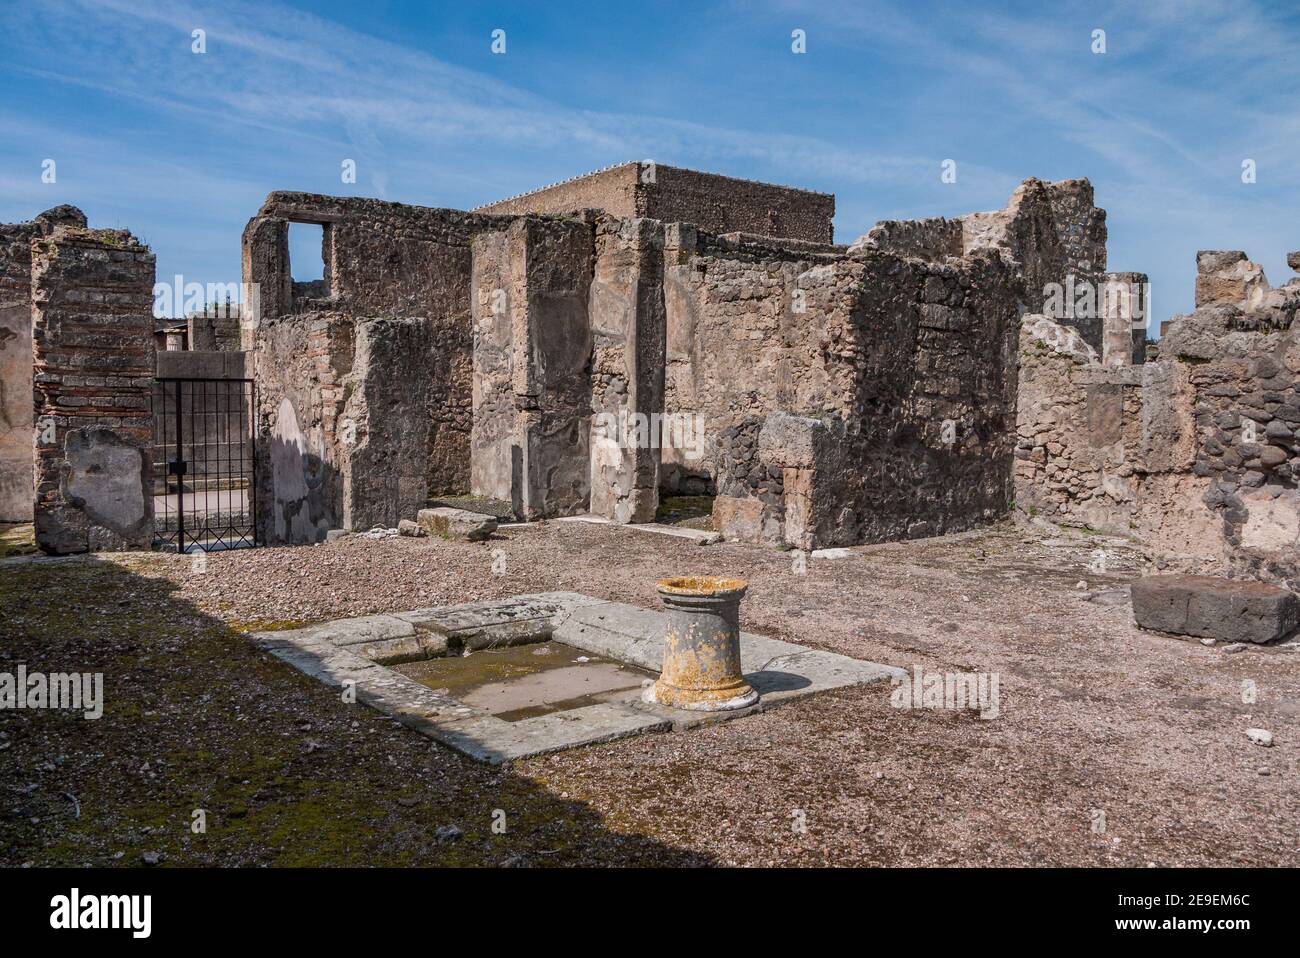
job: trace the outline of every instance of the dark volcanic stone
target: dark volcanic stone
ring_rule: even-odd
[[[1246,641],[1264,643],[1283,637],[1300,626],[1300,602],[1294,594],[1279,587],[1258,582],[1222,579],[1217,577],[1173,575],[1143,578],[1131,584],[1134,619],[1138,627],[1177,634],[1208,637],[1227,642]]]

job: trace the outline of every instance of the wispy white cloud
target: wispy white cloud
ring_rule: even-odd
[[[468,69],[423,49],[383,40],[275,2],[212,5],[128,0],[52,0],[7,14],[0,46],[0,76],[53,102],[80,97],[109,109],[47,115],[31,103],[0,105],[0,217],[25,217],[59,200],[82,202],[90,212],[149,223],[165,269],[170,249],[197,250],[210,242],[209,268],[237,269],[237,230],[271,187],[350,191],[431,205],[473,205],[612,162],[644,157],[832,191],[837,193],[839,238],[850,240],[878,218],[959,213],[998,205],[1025,175],[1090,175],[1110,210],[1115,266],[1141,269],[1143,249],[1161,251],[1255,223],[1261,239],[1283,234],[1271,224],[1294,221],[1295,202],[1282,189],[1300,179],[1293,157],[1300,116],[1292,102],[1300,67],[1293,55],[1297,28],[1270,9],[1245,2],[1152,3],[1009,13],[978,5],[917,6],[910,1],[735,4],[738,39],[714,37],[715,44],[752,42],[755,31],[796,21],[813,31],[813,48],[834,56],[806,62],[821,94],[777,125],[745,122],[738,108],[752,92],[707,69],[692,77],[700,102],[609,108],[599,88],[575,89],[562,103],[482,69]],[[54,152],[68,160],[57,191],[40,184],[33,163]],[[1235,178],[1244,155],[1259,161],[1261,183],[1246,193]],[[940,185],[937,164],[950,156],[961,164],[958,187]],[[1103,58],[1086,53],[1092,27],[1107,28],[1109,51]],[[360,181],[354,188],[339,184],[339,163],[356,158]],[[1162,266],[1159,281],[1189,286],[1190,250],[1182,273]],[[191,30],[207,30],[208,54],[190,53]],[[613,77],[624,65],[590,56]],[[816,73],[831,61],[844,72]]]

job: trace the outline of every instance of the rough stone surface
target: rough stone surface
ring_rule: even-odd
[[[592,284],[593,225],[584,221],[549,221],[525,217],[513,222],[506,231],[476,237],[473,261],[474,384],[470,463],[470,492],[509,502],[518,518],[530,520],[584,511],[589,498],[590,360],[593,339],[587,306]]]
[[[1200,576],[1175,575],[1146,577],[1131,584],[1134,620],[1139,627],[1177,634],[1208,637],[1221,641],[1265,643],[1288,635],[1300,625],[1300,600],[1291,592],[1268,584]]]
[[[33,515],[33,418],[32,395],[33,360],[32,335],[32,240],[49,234],[59,225],[86,227],[86,217],[75,207],[61,206],[47,211],[24,223],[0,225],[0,522],[30,522]]]
[[[632,162],[618,165],[477,208],[474,212],[515,214],[570,213],[585,209],[600,209],[619,218],[649,217],[667,222],[688,222],[715,233],[741,232],[824,243],[833,241],[834,195],[656,164]]]
[[[495,517],[448,507],[439,507],[419,510],[416,522],[429,535],[447,538],[457,538],[469,541],[477,541],[487,539],[496,531],[498,523]]]
[[[365,529],[380,522],[390,527],[430,496],[468,491],[472,393],[471,260],[475,234],[508,226],[508,219],[362,199],[276,191],[269,196],[243,235],[243,279],[258,291],[259,310],[242,318],[246,347],[259,349],[258,386],[263,443],[290,442],[299,447],[287,475],[263,470],[258,519],[267,541],[317,542],[327,528]],[[289,222],[319,223],[324,233],[325,279],[317,284],[292,284],[287,239]],[[294,422],[280,424],[283,399],[288,399]],[[282,493],[274,488],[280,479],[288,484]]]
[[[1272,747],[1274,743],[1273,733],[1265,729],[1255,728],[1250,728],[1246,730],[1247,738],[1253,743],[1262,747]]]
[[[1095,302],[1099,289],[1105,285],[1107,258],[1106,211],[1095,206],[1092,184],[1085,178],[1048,183],[1032,177],[1020,185],[1003,210],[970,214],[961,218],[965,252],[985,247],[1005,250],[1020,266],[1024,280],[1025,305],[1030,313],[1047,314],[1054,293],[1070,290],[1090,292]],[[1100,354],[1103,349],[1103,320],[1100,308],[1077,312],[1077,300],[1064,303],[1066,315],[1051,316],[1055,320],[1076,327],[1086,342]]]
[[[667,330],[663,283],[665,233],[663,224],[647,219],[617,221],[604,217],[597,223],[595,276],[592,284],[590,308],[593,334],[592,372],[591,513],[625,523],[652,522],[657,512],[661,453],[669,444],[670,431],[653,425],[664,404],[664,355]]]
[[[59,226],[32,245],[32,276],[36,455],[35,520],[37,544],[49,554],[149,548],[153,538],[151,393],[154,373],[153,303],[154,255],[127,232]]]
[[[885,224],[852,250],[802,238],[762,236],[751,225],[721,233],[687,222],[661,222],[671,208],[601,201],[609,212],[540,218],[526,196],[505,217],[300,194],[272,194],[245,232],[245,279],[260,284],[262,315],[248,322],[261,344],[258,391],[264,462],[258,502],[267,541],[318,542],[329,528],[391,527],[442,488],[508,501],[519,519],[588,513],[628,524],[653,521],[660,491],[718,494],[720,528],[729,535],[809,549],[963,530],[1005,514],[1011,505],[1017,322],[1026,302],[1041,301],[1035,285],[1075,272],[1103,275],[1105,222],[1086,181],[1026,182],[1006,211],[954,220]],[[285,234],[290,220],[324,225],[325,279],[309,288],[289,281]],[[816,461],[758,440],[772,415],[821,422]],[[621,174],[571,181],[578,190],[619,182]],[[661,169],[661,192],[677,174]]]
[[[1234,576],[1300,587],[1300,509],[1293,483],[1300,474],[1300,341],[1292,328],[1300,305],[1300,281],[1273,288],[1240,251],[1199,253],[1198,309],[1169,323],[1156,360],[1134,367],[1107,366],[1088,353],[1059,348],[1061,336],[1041,321],[1027,322],[1022,333],[1016,475],[1017,504],[1055,519],[1139,536],[1157,549],[1203,562],[1217,562]],[[1247,274],[1251,282],[1225,293],[1221,280]]]
[[[735,241],[698,232],[692,245],[668,246],[665,256],[665,300],[668,310],[666,413],[699,418],[704,427],[704,458],[694,463],[666,460],[662,485],[678,492],[716,491],[714,526],[731,537],[817,547],[901,538],[921,522],[936,532],[961,529],[1001,514],[1009,507],[1015,371],[1013,343],[1018,326],[1020,283],[1013,264],[989,250],[938,263],[865,246],[848,255],[833,249],[812,250],[756,241]],[[773,413],[822,422],[833,449],[814,469],[763,460],[758,437]],[[752,500],[742,507],[727,500]]]

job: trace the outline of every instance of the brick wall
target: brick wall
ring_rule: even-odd
[[[745,232],[768,237],[787,237],[818,243],[833,242],[834,195],[656,164],[634,162],[616,166],[478,208],[475,212],[503,214],[562,214],[584,209],[600,209],[619,218],[650,217],[666,222],[686,222],[713,233]]]
[[[155,256],[127,232],[62,226],[33,242],[32,263],[36,485],[35,517],[37,544],[46,552],[58,554],[107,549],[149,548],[153,537],[152,465],[149,452],[153,439],[151,396],[155,366],[152,312]]]
[[[71,206],[62,206],[42,213],[29,222],[0,226],[0,522],[28,522],[32,520],[33,500],[31,282],[31,243],[35,237],[47,235],[59,224],[86,226],[84,214]]]

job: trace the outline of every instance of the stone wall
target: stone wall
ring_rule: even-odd
[[[198,351],[240,351],[242,347],[242,336],[239,304],[214,304],[199,313],[188,315],[186,321],[188,349]]]
[[[974,213],[961,217],[965,252],[991,247],[1004,249],[1020,264],[1024,277],[1025,305],[1030,313],[1043,314],[1054,321],[1077,328],[1084,339],[1094,350],[1101,351],[1103,334],[1102,308],[1097,304],[1099,291],[1105,286],[1107,259],[1106,211],[1095,206],[1093,187],[1087,179],[1067,180],[1049,183],[1030,177],[1014,191],[1006,208],[997,211]],[[1060,308],[1052,308],[1052,286],[1065,293]],[[1081,295],[1091,289],[1092,308],[1077,309]]]
[[[151,393],[155,366],[152,310],[155,263],[153,254],[127,232],[60,226],[32,244],[32,275],[36,460],[34,517],[37,543],[46,553],[61,554],[108,549],[149,549],[153,536]]]
[[[1205,484],[1191,475],[1195,438],[1191,414],[1192,388],[1186,367],[1176,362],[1107,367],[1074,330],[1041,317],[1027,317],[1021,333],[1016,480],[1016,503],[1022,510],[1056,521],[1118,534],[1140,535],[1167,551],[1205,557],[1213,552],[1214,525],[1199,504]]]
[[[667,327],[664,412],[678,417],[698,417],[703,427],[703,456],[694,457],[690,449],[664,449],[661,485],[671,492],[694,493],[714,491],[733,498],[755,492],[768,479],[753,457],[757,432],[763,417],[771,411],[817,411],[830,401],[832,410],[848,394],[834,383],[835,361],[820,348],[836,310],[844,311],[833,295],[841,254],[796,252],[761,240],[733,240],[694,230],[677,230],[665,253],[663,282]],[[770,481],[764,491],[775,497]]]
[[[597,222],[595,267],[589,302],[593,336],[591,411],[599,416],[592,427],[589,508],[593,514],[620,522],[653,522],[658,508],[661,449],[664,438],[662,424],[656,425],[655,417],[664,410],[666,315],[664,300],[665,225],[653,219],[619,220],[604,216]],[[670,229],[678,237],[681,227]]]
[[[819,243],[833,242],[834,195],[656,164],[631,162],[602,170],[478,208],[474,212],[508,214],[560,214],[595,208],[622,219],[649,217],[665,222],[686,222],[713,233],[746,232],[764,236],[796,238]]]
[[[726,233],[644,216],[646,209],[698,211],[723,179],[658,167],[651,179],[633,163],[489,208],[584,207],[564,216],[470,214],[300,194],[273,194],[245,231],[245,281],[259,285],[265,332],[259,379],[264,434],[283,450],[267,502],[280,535],[317,539],[332,523],[355,529],[410,517],[424,495],[467,491],[508,501],[521,518],[589,512],[624,522],[653,519],[660,490],[716,493],[714,525],[734,537],[809,548],[961,530],[1004,514],[1011,503],[1018,319],[1026,304],[1043,300],[1043,284],[1080,273],[1105,276],[1104,221],[1086,181],[1025,182],[1006,211],[963,218],[882,223],[851,249],[827,244],[830,206],[818,200],[803,208],[825,212],[827,228],[788,238],[758,235],[772,225],[712,217]],[[290,221],[322,223],[326,279],[316,284],[292,284],[286,237]],[[1090,330],[1118,362],[1133,354],[1132,341],[1098,319]],[[631,211],[623,217],[589,209],[593,202]]]
[[[328,312],[356,320],[382,318],[419,320],[429,328],[423,341],[427,356],[419,362],[429,375],[420,388],[426,400],[427,429],[419,429],[427,442],[425,479],[428,495],[468,492],[472,391],[472,335],[470,319],[471,256],[475,234],[506,228],[509,219],[371,200],[273,192],[243,232],[244,282],[256,285],[260,314],[245,318],[243,325],[251,342],[261,321],[298,312]],[[319,284],[298,284],[296,299],[288,255],[287,234],[289,222],[320,223],[323,228],[326,279]]]
[[[644,213],[644,198],[640,189],[641,163],[629,162],[575,177],[522,194],[475,208],[474,213],[513,215],[566,214],[588,209],[599,210],[617,218],[633,218]]]
[[[1295,490],[1300,464],[1300,333],[1292,328],[1300,299],[1300,279],[1273,290],[1257,267],[1236,251],[1198,253],[1197,310],[1168,322],[1158,361],[1127,367],[1106,367],[1091,348],[1069,338],[1070,331],[1040,318],[1024,327],[1022,345],[1017,461],[1017,504],[1053,519],[1138,536],[1160,552],[1296,588],[1300,583],[1300,498]]]
[[[948,257],[961,257],[964,253],[963,220],[938,217],[921,220],[903,221],[882,221],[857,240],[851,248],[854,252],[867,248],[876,249],[931,261],[942,261]]]
[[[699,235],[694,249],[670,249],[665,272],[668,330],[667,412],[703,418],[706,458],[694,466],[666,456],[665,481],[686,492],[710,482],[716,491],[714,526],[735,537],[807,548],[935,534],[968,527],[1005,513],[1010,504],[1015,392],[1014,346],[1020,307],[1020,284],[1015,265],[995,251],[939,263],[860,245],[848,256],[832,248],[811,253]]]
[[[29,222],[0,226],[0,522],[30,522],[33,516],[32,317],[31,245],[34,238],[49,235],[58,224],[86,227],[85,215],[74,207],[61,206],[41,214]]]
[[[474,375],[471,492],[510,502],[517,516],[530,520],[585,511],[588,505],[592,330],[587,306],[592,282],[593,226],[586,220],[561,220],[530,217],[517,219],[503,232],[481,234],[476,239],[473,264]]]
[[[356,325],[349,316],[325,312],[268,318],[258,326],[257,355],[257,522],[260,540],[268,545],[323,542],[329,530],[343,527],[345,509],[342,477],[347,450],[342,437],[355,438],[355,427],[341,420],[346,398],[344,380],[353,370]]]
[[[357,319],[335,311],[298,313],[264,322],[259,330],[257,383],[259,456],[258,524],[263,540],[272,544],[322,541],[330,529],[368,530],[377,526],[393,529],[400,519],[413,517],[428,501],[427,456],[432,422],[427,409],[434,370],[430,325],[419,319]]]

